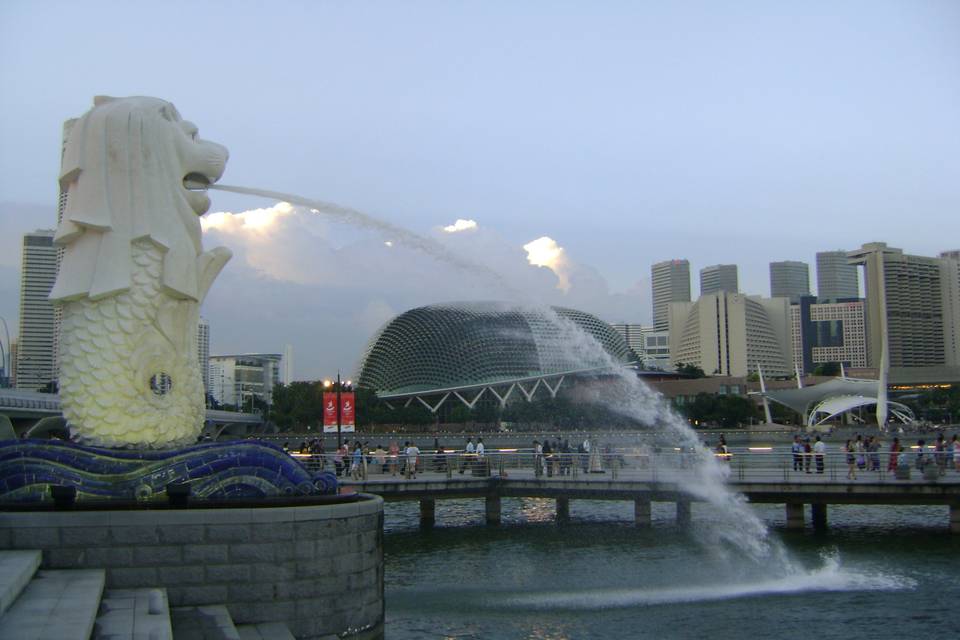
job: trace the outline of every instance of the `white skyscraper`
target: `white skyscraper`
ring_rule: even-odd
[[[706,267],[700,269],[700,295],[707,295],[724,291],[730,293],[738,293],[738,272],[737,265],[733,264],[720,264]]]
[[[687,302],[691,301],[689,261],[685,260],[669,260],[652,265],[651,269],[652,281],[653,324],[655,331],[669,331],[669,303],[674,302]]]
[[[780,262],[773,262],[769,264],[770,274],[771,297],[788,297],[792,303],[797,303],[800,297],[810,295],[809,267],[806,263],[797,261],[782,261]]]
[[[817,297],[823,302],[854,299],[859,297],[859,280],[857,267],[848,263],[846,251],[839,250],[833,251],[818,252],[816,256],[817,282]]]
[[[210,329],[208,321],[201,317],[198,324],[197,339],[197,350],[198,362],[202,376],[205,394],[210,394],[210,367],[209,363],[210,353]]]
[[[766,298],[721,292],[700,297],[696,302],[671,303],[670,357],[673,364],[682,363],[698,366],[708,375],[745,376],[762,368],[765,375],[778,376],[791,375],[793,368],[789,302],[783,298]]]
[[[17,357],[17,376],[16,385],[18,389],[37,390],[56,380],[55,371],[55,317],[53,305],[49,302],[48,297],[56,278],[57,268],[57,250],[53,243],[54,230],[39,230],[24,235],[22,249],[20,305],[19,316],[19,335]]]

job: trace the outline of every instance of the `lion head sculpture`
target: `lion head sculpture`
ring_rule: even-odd
[[[96,98],[94,108],[77,120],[67,123],[60,181],[66,200],[54,242],[64,249],[58,274],[50,299],[61,308],[62,319],[58,352],[61,405],[73,437],[81,442],[107,447],[167,447],[193,443],[204,422],[204,390],[195,344],[200,305],[213,281],[231,254],[225,247],[203,252],[199,218],[211,204],[204,193],[187,189],[187,182],[202,188],[220,178],[228,155],[224,146],[198,139],[195,125],[182,120],[172,104],[155,98]]]
[[[50,299],[57,302],[87,297],[97,300],[129,289],[132,269],[131,241],[149,238],[164,251],[162,282],[165,291],[174,297],[200,301],[203,295],[197,273],[197,257],[202,254],[200,216],[211,204],[206,194],[186,188],[185,178],[198,185],[213,183],[221,177],[228,155],[224,146],[197,138],[197,126],[182,119],[172,103],[149,97],[112,98],[97,97],[90,112],[68,124],[60,176],[61,192],[66,194],[66,206],[55,237],[55,244],[65,247],[62,264]]]

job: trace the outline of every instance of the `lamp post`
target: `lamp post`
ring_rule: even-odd
[[[5,337],[5,343],[0,342],[0,369],[2,369],[2,375],[0,375],[0,387],[6,387],[10,374],[10,367],[7,359],[12,357],[8,327],[4,318],[0,316],[0,321],[3,325]]]
[[[324,380],[323,387],[327,390],[332,384],[336,384],[334,388],[335,393],[336,413],[337,437],[337,444],[338,450],[342,445],[342,420],[341,391],[344,384],[341,379],[340,371],[338,370],[336,382],[333,383],[329,380]],[[345,384],[350,388],[352,384],[352,380],[347,380]]]
[[[338,369],[336,387],[336,413],[337,429],[338,449],[341,445],[342,440],[341,435],[341,381],[340,372]]]

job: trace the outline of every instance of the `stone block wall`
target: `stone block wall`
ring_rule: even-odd
[[[365,637],[381,635],[384,616],[383,579],[383,502],[380,497],[363,495],[359,501],[339,504],[251,508],[20,512],[0,512],[0,549],[42,549],[44,569],[105,568],[108,588],[166,587],[171,606],[226,604],[236,624],[283,621],[298,638],[351,634]]]

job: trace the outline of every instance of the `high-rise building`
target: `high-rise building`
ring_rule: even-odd
[[[198,362],[203,382],[205,395],[210,393],[210,329],[208,321],[201,317],[198,324],[197,339],[197,352]]]
[[[650,329],[650,327],[645,327],[639,324],[621,323],[612,323],[611,327],[621,335],[628,346],[638,358],[642,358],[645,350],[644,335],[644,329]]]
[[[846,251],[837,250],[833,251],[817,252],[816,257],[817,279],[817,297],[821,303],[831,301],[859,298],[859,281],[857,267],[848,263]]]
[[[789,301],[784,298],[767,298],[722,292],[700,297],[696,302],[670,303],[670,356],[673,364],[682,363],[698,366],[708,375],[745,376],[762,369],[765,376],[784,376],[792,374],[792,351],[790,341]]]
[[[641,366],[646,369],[672,370],[669,355],[669,331],[655,331],[652,326],[636,324],[617,323],[611,325],[623,338],[636,356]]]
[[[737,265],[733,264],[720,264],[706,267],[700,269],[700,295],[707,295],[720,292],[738,293],[739,289],[738,284],[738,274]]]
[[[940,255],[943,274],[942,282],[944,315],[945,319],[945,358],[948,366],[960,366],[960,250],[944,251]]]
[[[817,297],[803,296],[798,304],[791,305],[791,336],[794,364],[801,373],[812,374],[818,365],[829,363],[842,363],[846,366],[860,368],[867,366],[867,358],[864,301],[856,298],[838,302],[818,302]]]
[[[904,254],[901,249],[889,247],[884,242],[874,242],[848,253],[848,259],[854,264],[863,266],[866,297],[867,349],[869,366],[880,367],[885,337],[888,350],[887,367],[895,368],[939,367],[959,364],[949,360],[946,348],[952,320],[949,310],[945,313],[945,292],[949,290],[949,279],[952,260]]]
[[[652,282],[653,324],[655,331],[669,331],[669,304],[673,302],[691,302],[689,261],[682,259],[677,259],[657,263],[651,266]]]
[[[268,405],[272,404],[272,395],[274,387],[281,383],[281,374],[284,358],[282,354],[262,354],[217,355],[210,356],[209,361],[211,393],[216,401],[222,404],[235,406],[250,411],[253,405],[250,399],[256,399]]]
[[[57,250],[53,243],[54,230],[39,230],[24,235],[22,249],[20,305],[19,314],[19,333],[17,357],[17,376],[16,385],[18,389],[38,390],[56,380],[54,367],[55,329],[54,309],[48,298],[57,275]]]
[[[797,303],[801,296],[810,296],[809,266],[805,263],[797,261],[770,262],[770,275],[771,297],[784,297],[789,298],[791,303]]]
[[[283,356],[282,360],[279,380],[282,384],[287,385],[293,382],[293,348],[291,344],[285,344],[283,350]]]

